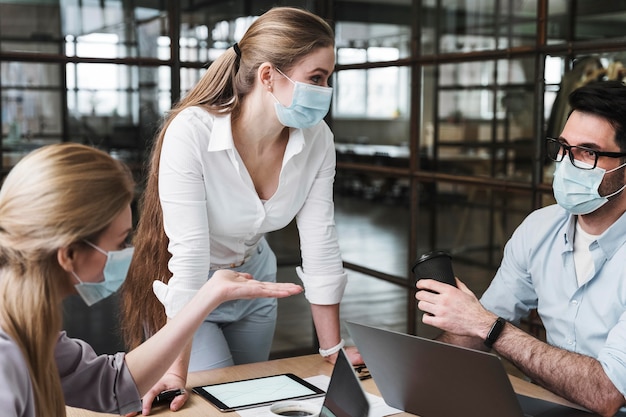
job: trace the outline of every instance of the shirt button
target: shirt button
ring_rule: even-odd
[[[578,301],[576,300],[572,300],[571,303],[573,305],[577,305],[578,303]]]

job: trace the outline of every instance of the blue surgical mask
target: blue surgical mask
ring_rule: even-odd
[[[73,270],[72,273],[79,282],[75,287],[78,293],[86,304],[90,306],[108,297],[117,291],[124,281],[131,263],[134,251],[134,247],[129,247],[122,250],[114,251],[105,251],[90,242],[84,241],[91,246],[108,257],[103,270],[104,280],[96,283],[87,282],[83,282]]]
[[[581,215],[588,214],[596,210],[608,202],[608,199],[624,190],[626,184],[616,191],[606,196],[600,196],[598,189],[606,173],[609,173],[626,166],[626,163],[608,171],[602,168],[598,167],[591,169],[580,169],[574,166],[568,157],[557,163],[553,181],[553,189],[555,198],[559,205],[574,215]]]
[[[321,122],[328,112],[331,101],[333,88],[328,87],[317,86],[300,82],[295,82],[277,69],[277,71],[294,84],[294,88],[291,105],[288,108],[281,104],[273,94],[272,95],[276,101],[275,105],[275,109],[278,120],[285,126],[289,127],[302,129],[314,126]]]

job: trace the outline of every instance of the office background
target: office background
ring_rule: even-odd
[[[2,121],[1,169],[3,176],[26,152],[48,143],[73,141],[99,146],[130,165],[137,177],[140,194],[144,160],[163,113],[198,80],[212,60],[237,41],[254,18],[275,5],[304,7],[329,20],[335,28],[337,61],[332,108],[326,120],[335,133],[338,161],[335,193],[336,219],[342,254],[350,278],[341,316],[400,331],[431,336],[434,330],[422,325],[415,305],[411,267],[418,255],[437,248],[453,254],[455,273],[480,295],[484,291],[499,264],[505,242],[522,219],[532,210],[553,202],[551,187],[553,165],[544,158],[543,142],[546,135],[558,136],[567,114],[566,96],[574,87],[594,79],[623,78],[622,60],[626,53],[626,1],[558,0],[341,0],[0,0],[0,110]],[[117,299],[113,297],[88,310],[77,297],[66,301],[65,327],[70,335],[87,339],[100,353],[123,349],[117,333]],[[307,302],[301,296],[280,300],[278,328],[272,353],[275,357],[315,351],[315,338]],[[279,257],[279,280],[296,282],[295,268],[300,260],[297,231],[293,224],[267,237]],[[531,315],[524,325],[541,337],[541,324]]]

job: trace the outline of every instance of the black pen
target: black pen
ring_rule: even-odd
[[[168,402],[170,402],[177,396],[182,395],[186,392],[185,391],[184,389],[169,389],[171,390],[166,390],[161,392],[157,395],[153,401],[152,406]]]

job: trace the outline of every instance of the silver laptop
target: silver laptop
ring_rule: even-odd
[[[320,417],[367,417],[369,410],[369,404],[366,397],[359,380],[354,370],[343,349],[340,349],[338,357],[336,361],[320,414]]]
[[[349,332],[361,354],[383,398],[388,405],[423,417],[483,417],[489,416],[504,417],[589,417],[598,415],[588,412],[515,393],[500,358],[493,354],[451,345],[432,340],[373,327],[352,322],[346,322]]]

